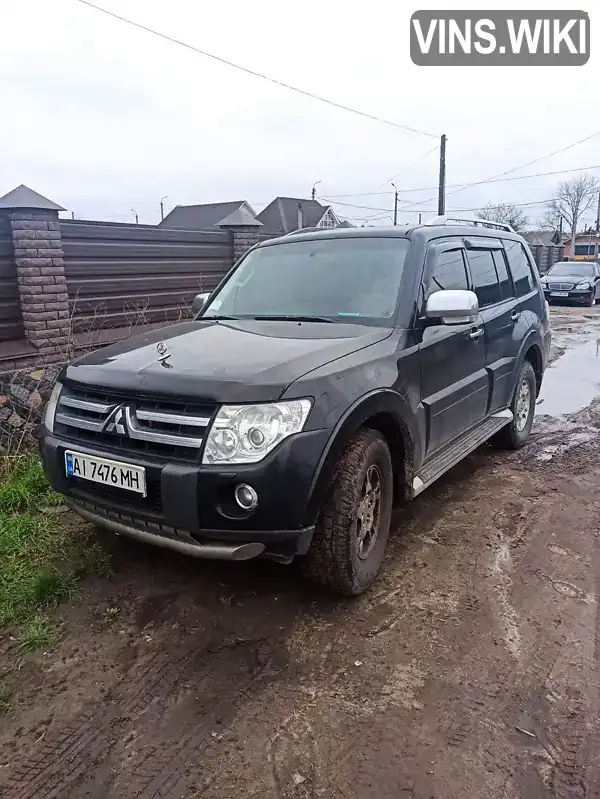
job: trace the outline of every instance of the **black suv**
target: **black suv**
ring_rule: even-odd
[[[49,402],[40,433],[43,463],[55,490],[64,494],[70,506],[85,519],[116,532],[198,557],[240,560],[262,555],[286,563],[297,557],[306,575],[338,593],[355,596],[373,582],[383,562],[393,505],[416,496],[484,441],[518,449],[528,438],[550,346],[549,315],[534,262],[525,241],[507,227],[442,220],[434,224],[386,229],[343,229],[297,234],[265,242],[247,252],[213,293],[195,298],[196,318],[93,352],[65,368]]]

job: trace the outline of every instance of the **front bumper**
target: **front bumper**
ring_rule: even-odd
[[[116,532],[199,557],[220,557],[230,559],[245,559],[262,553],[281,560],[308,551],[314,530],[314,520],[308,515],[315,474],[329,435],[325,430],[303,432],[284,441],[260,463],[241,466],[207,466],[195,463],[166,461],[128,452],[95,449],[89,445],[59,438],[42,426],[39,437],[42,462],[53,489],[65,496],[70,507],[86,519]],[[127,491],[66,476],[63,453],[67,449],[98,457],[110,458],[145,468],[148,489],[146,497]],[[259,495],[258,506],[252,513],[243,512],[233,501],[233,487],[242,482],[252,485]],[[263,546],[248,547],[251,543]]]
[[[544,288],[544,296],[547,301],[569,301],[588,304],[595,291],[588,289],[573,289],[568,291],[558,292]]]

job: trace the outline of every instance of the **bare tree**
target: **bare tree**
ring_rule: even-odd
[[[571,256],[575,251],[575,241],[578,224],[582,216],[592,204],[600,190],[600,182],[593,176],[584,173],[560,184],[557,190],[547,206],[547,211],[556,219],[562,217],[571,231]]]
[[[478,218],[509,225],[518,233],[522,233],[528,226],[529,221],[527,216],[523,210],[515,205],[507,203],[489,203],[475,213]]]
[[[560,230],[562,218],[560,213],[554,208],[547,208],[545,212],[537,219],[536,224],[542,230]]]

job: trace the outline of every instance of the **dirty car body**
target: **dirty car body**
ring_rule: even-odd
[[[348,229],[307,233],[266,241],[246,254],[218,287],[193,321],[173,325],[88,354],[63,370],[40,432],[41,457],[54,489],[84,518],[120,533],[200,557],[243,559],[261,554],[284,562],[309,553],[345,454],[361,430],[375,431],[389,451],[393,470],[393,502],[414,497],[473,448],[514,421],[517,381],[526,360],[535,372],[534,394],[539,391],[550,347],[548,312],[533,260],[523,240],[514,233],[460,225],[441,224],[389,229]],[[473,298],[467,317],[452,317],[452,292],[461,301]],[[376,514],[374,500],[360,506],[373,524]],[[442,310],[437,318],[433,297],[438,291]]]

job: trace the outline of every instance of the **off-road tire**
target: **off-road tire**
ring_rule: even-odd
[[[389,449],[385,440],[379,432],[363,428],[348,444],[337,465],[322,508],[320,513],[312,542],[308,553],[300,559],[300,568],[305,577],[325,587],[333,593],[348,596],[355,596],[361,593],[373,583],[379,572],[384,556],[390,527],[393,499],[393,469]],[[371,465],[377,465],[381,478],[381,500],[379,530],[373,549],[363,561],[357,555],[357,511],[366,474]]]
[[[511,422],[503,428],[490,439],[490,444],[496,448],[518,450],[525,445],[529,437],[535,413],[537,388],[535,372],[531,363],[526,360],[522,365],[516,383],[513,398],[510,407],[514,417]],[[520,386],[524,380],[528,380],[530,393],[530,402],[529,413],[526,425],[521,431],[517,430],[517,414],[516,409]]]

